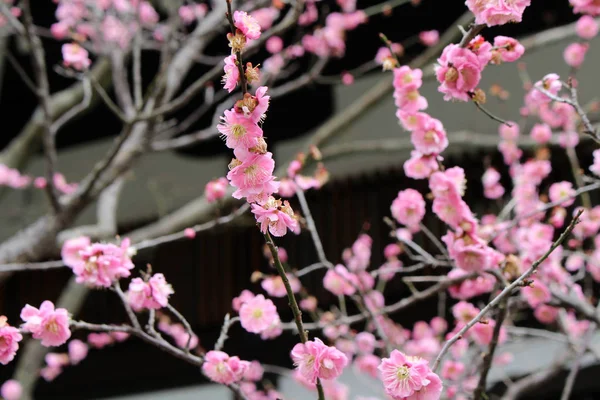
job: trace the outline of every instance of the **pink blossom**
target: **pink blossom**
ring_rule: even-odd
[[[240,309],[243,304],[256,296],[253,293],[248,290],[243,290],[238,297],[233,298],[232,303],[232,308],[238,313]]]
[[[569,131],[571,132],[563,132],[559,133],[558,137],[558,141],[559,145],[563,148],[575,148],[579,143],[579,135],[578,133],[574,131]]]
[[[406,112],[411,113],[415,113],[421,110],[424,110],[428,108],[428,103],[426,98],[420,95],[417,84],[411,84],[405,86],[400,90],[396,90],[394,93],[395,103],[396,107]]]
[[[552,131],[550,127],[546,124],[535,124],[530,133],[532,139],[539,144],[543,144],[547,143],[551,140],[552,136]]]
[[[70,25],[62,21],[59,21],[59,22],[52,24],[50,28],[53,37],[58,40],[61,40],[66,39],[70,32]]]
[[[237,58],[235,54],[232,54],[224,59],[224,74],[222,80],[225,89],[230,93],[236,88],[238,81],[240,76],[239,71],[237,64]]]
[[[350,13],[355,11],[356,9],[356,0],[336,0],[337,3],[342,9],[345,13]]]
[[[504,193],[504,189],[499,182],[501,177],[497,170],[493,168],[488,168],[485,172],[482,177],[482,181],[484,188],[484,193],[487,198],[494,199],[500,198]]]
[[[202,368],[203,373],[211,380],[217,383],[228,385],[240,381],[249,366],[249,362],[240,360],[237,356],[230,357],[228,354],[221,351],[209,351],[205,356]]]
[[[248,39],[254,40],[259,38],[261,33],[261,28],[257,20],[252,16],[243,11],[234,11],[233,16],[234,23],[235,27],[241,31]]]
[[[272,54],[278,53],[282,51],[283,47],[283,40],[278,36],[271,36],[266,42],[265,46],[268,52]]]
[[[549,288],[541,282],[537,281],[533,285],[525,287],[522,290],[523,297],[526,299],[531,308],[535,308],[542,304],[549,302],[551,299],[551,294]]]
[[[343,72],[345,73],[342,73],[341,78],[342,83],[347,86],[352,85],[354,82],[354,76],[351,74],[347,72]]]
[[[543,304],[540,304],[534,311],[534,315],[536,319],[542,323],[547,324],[553,323],[556,319],[558,315],[558,309],[554,307]]]
[[[62,258],[66,265],[72,269],[77,278],[77,283],[84,283],[93,287],[110,287],[113,283],[119,279],[130,275],[130,271],[135,266],[129,257],[129,239],[124,239],[119,247],[113,244],[94,243],[78,251],[78,259],[75,255],[74,251],[84,243],[86,239],[78,238],[65,242],[63,248],[70,249],[62,253],[66,254],[67,258]]]
[[[447,330],[448,326],[446,320],[440,317],[435,317],[430,321],[430,325],[435,334],[440,335],[444,333]]]
[[[349,388],[345,385],[336,381],[327,380],[323,382],[323,388],[326,399],[335,400],[348,400],[349,396]]]
[[[363,354],[356,357],[354,364],[359,371],[369,375],[375,378],[379,377],[377,366],[381,363],[381,359],[375,355],[371,354]]]
[[[589,168],[589,170],[593,173],[598,176],[600,176],[600,149],[598,149],[593,151],[593,163]]]
[[[478,35],[468,43],[467,48],[474,53],[477,57],[479,61],[480,65],[482,69],[492,60],[493,54],[492,52],[493,48],[492,44],[485,40],[482,35]]]
[[[350,296],[356,292],[356,286],[357,282],[356,277],[349,272],[343,265],[339,264],[333,269],[329,269],[323,279],[323,287],[332,293],[339,296],[344,295]]]
[[[472,0],[466,0],[466,4],[470,11],[474,13],[476,18],[475,21],[476,24],[483,24],[489,26],[502,25],[511,22],[521,22],[523,12],[530,4],[532,0],[492,0],[488,1]]]
[[[107,15],[104,19],[102,23],[101,30],[105,41],[111,43],[115,43],[119,45],[122,49],[126,49],[129,45],[132,36],[128,28],[116,17],[112,15]]]
[[[480,323],[473,326],[469,332],[474,342],[480,345],[489,345],[492,340],[494,328],[497,322],[493,320],[489,320],[486,324]],[[501,344],[506,340],[506,330],[502,327],[497,341]]]
[[[273,321],[279,320],[279,316],[275,305],[270,299],[265,299],[264,295],[257,295],[257,296],[249,300],[242,305],[239,312],[241,324],[243,328],[252,333],[260,333],[269,328]]]
[[[453,317],[458,321],[464,324],[468,323],[477,316],[480,311],[477,307],[470,303],[465,301],[461,301],[453,306],[452,311]]]
[[[416,150],[425,155],[442,153],[448,147],[448,139],[442,123],[438,119],[430,118],[423,122],[423,124],[411,132],[411,140]]]
[[[446,47],[438,60],[438,64],[435,68],[436,76],[441,85],[438,89],[440,92],[445,94],[444,99],[449,100],[454,99],[464,101],[470,100],[469,92],[473,92],[481,79],[481,75],[482,67],[478,58],[471,50],[465,49],[455,44],[451,44]]]
[[[600,3],[596,0],[569,0],[571,5],[575,8],[572,10],[576,13],[590,14],[588,15],[595,16],[600,15]]]
[[[285,297],[287,294],[285,286],[282,278],[278,275],[266,277],[261,283],[261,286],[270,296],[275,297]],[[301,288],[301,282],[294,276],[288,273],[287,277],[293,292],[298,293]]]
[[[249,154],[245,160],[235,159],[230,165],[230,170],[227,175],[231,185],[238,189],[231,195],[238,200],[246,196],[249,202],[260,200],[267,202],[269,196],[277,191],[279,184],[272,175],[275,164],[272,157],[272,153],[268,152],[264,154]],[[266,214],[272,214],[277,212],[277,210],[267,210]],[[264,215],[265,211],[260,211],[258,215]],[[278,226],[281,227],[281,221],[274,219],[278,222]],[[271,206],[276,205],[271,201]],[[294,227],[290,226],[290,228],[297,229]]]
[[[436,30],[432,30],[428,31],[423,31],[419,33],[419,39],[425,46],[429,46],[429,47],[433,46],[437,44],[439,40],[439,32]]]
[[[284,178],[280,180],[280,186],[278,192],[279,196],[283,198],[291,198],[295,196],[296,195],[297,185],[292,179]]]
[[[114,332],[110,332],[110,336],[118,342],[123,342],[129,338],[130,336],[130,334],[126,332],[122,332],[116,331]]]
[[[68,344],[68,351],[69,359],[72,365],[76,365],[80,363],[84,359],[87,357],[88,351],[88,345],[77,339],[73,339]]]
[[[126,293],[128,301],[132,308],[136,311],[140,311],[144,309],[152,309],[156,310],[167,306],[169,296],[174,293],[171,285],[167,283],[163,274],[159,273],[154,275],[146,282],[140,278],[135,278],[130,282],[128,292]]]
[[[223,122],[217,126],[217,130],[224,136],[226,146],[232,149],[240,147],[246,148],[246,149],[254,147],[258,144],[258,138],[263,137],[263,130],[251,120],[245,117],[244,115],[233,110],[226,110],[221,118]]]
[[[205,189],[205,194],[206,200],[210,203],[212,203],[223,198],[225,195],[228,186],[228,182],[225,177],[221,177],[211,181],[206,184]]]
[[[266,8],[261,8],[254,11],[250,14],[256,21],[260,27],[262,31],[269,29],[272,25],[274,21],[278,16],[280,12],[276,8],[272,7],[264,7]]]
[[[302,299],[299,303],[300,308],[305,311],[312,312],[316,310],[317,304],[317,299],[313,296],[309,296],[309,297]]]
[[[273,339],[281,335],[283,332],[280,319],[277,319],[272,322],[270,326],[260,334],[260,336],[262,340],[266,340]]]
[[[0,316],[0,364],[6,365],[13,360],[19,347],[18,342],[22,341],[22,336],[18,329],[9,325],[8,325],[6,316]],[[2,397],[6,397],[3,393]]]
[[[571,43],[564,51],[563,56],[566,64],[574,68],[579,68],[583,63],[585,59],[585,56],[590,46],[586,43]]]
[[[361,332],[356,335],[355,340],[357,347],[360,352],[369,354],[372,353],[375,349],[377,342],[375,337],[372,333],[368,332]]]
[[[341,374],[344,367],[348,364],[348,360],[345,354],[333,347],[326,346],[320,339],[316,338],[312,341],[304,343],[299,343],[295,345],[291,352],[291,356],[295,366],[306,381],[315,384],[317,378],[325,380],[335,379]]]
[[[441,374],[442,378],[454,381],[458,380],[461,376],[465,370],[464,364],[460,362],[451,360],[446,360],[443,365]]]
[[[389,358],[383,358],[378,368],[379,369],[386,393],[395,398],[407,398],[426,388],[432,381],[428,375],[434,375],[430,370],[427,361],[419,357],[406,356],[398,350],[393,350]]]
[[[584,15],[577,21],[576,26],[576,31],[579,37],[583,39],[590,40],[594,38],[598,34],[599,30],[599,26],[595,19],[588,15]]]
[[[433,173],[439,169],[438,161],[436,156],[426,156],[415,150],[411,151],[411,158],[405,162],[403,166],[406,176],[415,179],[424,179],[429,177]]]
[[[54,368],[61,368],[68,365],[69,363],[69,359],[68,354],[64,353],[54,353],[50,352],[52,353],[47,353],[45,357],[45,361],[48,366]]]
[[[192,228],[187,228],[185,229],[184,230],[184,234],[186,238],[192,239],[196,237],[196,233],[194,229]]]
[[[517,60],[524,54],[525,50],[524,46],[521,45],[520,42],[513,38],[504,36],[496,36],[494,39],[494,47],[497,49],[495,50],[499,55],[501,60],[505,62],[513,62]]]
[[[43,368],[40,371],[40,375],[45,381],[50,382],[52,381],[62,373],[62,368],[58,367],[52,367],[48,366]]]
[[[68,266],[70,266],[83,261],[83,259],[80,253],[82,251],[92,244],[89,237],[82,236],[67,240],[63,245],[61,252],[61,256],[64,263]]]
[[[0,396],[6,400],[20,400],[22,393],[22,388],[21,384],[17,381],[13,379],[4,382],[0,389]]]
[[[63,64],[67,67],[71,67],[77,70],[84,70],[90,67],[91,62],[89,58],[89,53],[82,47],[75,43],[70,44],[63,44],[62,48]]]
[[[55,309],[53,303],[49,301],[44,301],[41,305],[39,309],[33,307],[28,304],[22,309],[20,316],[26,323],[21,327],[26,331],[31,333],[33,338],[37,339],[41,339],[41,344],[46,347],[55,346],[59,346],[65,343],[71,335],[69,327],[69,316],[67,310],[63,308]]]
[[[552,203],[560,203],[560,206],[567,207],[573,204],[576,196],[576,192],[571,182],[565,181],[557,182],[551,185],[549,191],[549,196]]]
[[[534,87],[539,87],[550,93],[555,96],[556,96],[562,87],[559,76],[555,73],[551,73],[546,75],[543,79],[535,83]],[[530,93],[530,98],[533,103],[538,105],[550,103],[551,99],[547,95],[536,89],[532,89]]]
[[[499,133],[502,139],[509,141],[514,141],[518,139],[520,131],[519,125],[513,121],[509,121],[508,124],[499,124]]]
[[[397,109],[396,115],[400,123],[405,130],[411,132],[420,127],[431,117],[427,114],[420,112],[414,113],[405,111],[401,109]]]
[[[110,334],[106,333],[90,333],[87,338],[88,343],[93,347],[97,349],[100,349],[107,346],[108,345],[112,344],[114,341]]]
[[[264,205],[252,204],[252,213],[255,215],[257,222],[261,224],[261,232],[266,233],[268,229],[271,234],[278,237],[284,236],[288,229],[297,234],[300,232],[300,227],[292,209],[290,206],[288,201],[277,200],[270,195],[268,199],[264,204]]]
[[[403,67],[393,69],[393,86],[395,90],[400,91],[406,90],[407,88],[412,89],[419,89],[422,85],[422,78],[423,74],[421,69],[414,69],[414,70],[407,66],[401,66]]]
[[[263,378],[264,370],[262,366],[259,361],[253,361],[251,362],[250,362],[243,376],[245,380],[256,382],[254,381],[259,381]]]
[[[419,225],[425,214],[425,202],[421,194],[417,191],[413,189],[406,189],[399,192],[397,198],[392,202],[391,209],[392,214],[398,222],[414,230],[419,230]]]

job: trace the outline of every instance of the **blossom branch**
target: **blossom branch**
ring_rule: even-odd
[[[240,320],[238,317],[231,318],[229,312],[225,317],[221,330],[220,335],[214,347],[215,350],[222,350],[226,340],[228,339],[228,333],[231,326]]]
[[[534,273],[542,262],[547,259],[550,254],[561,244],[572,231],[578,222],[583,210],[580,210],[575,216],[565,231],[560,236],[540,258],[533,263],[531,267],[511,284],[504,289],[473,318],[460,330],[451,338],[446,342],[434,362],[432,369],[435,373],[442,359],[454,343],[463,337],[463,336],[471,327],[480,322],[483,317],[491,310],[501,303],[503,299],[511,295],[515,289],[522,285],[526,279]]]

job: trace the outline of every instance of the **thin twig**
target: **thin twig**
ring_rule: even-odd
[[[113,289],[117,294],[121,300],[131,323],[135,329],[141,330],[141,326],[137,317],[133,311],[129,303],[127,298],[123,292],[118,281],[113,284]]]
[[[230,318],[229,312],[225,317],[219,337],[214,347],[214,350],[222,350],[226,340],[228,339],[228,334],[229,330],[232,325],[240,320],[239,317]]]
[[[170,304],[167,304],[166,308],[177,317],[180,322],[184,325],[188,334],[188,337],[185,348],[185,351],[188,352],[190,351],[190,345],[192,338],[194,335],[191,326],[185,317],[176,309]]]

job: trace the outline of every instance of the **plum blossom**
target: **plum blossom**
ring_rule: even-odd
[[[233,15],[233,19],[235,27],[241,31],[248,39],[254,40],[259,38],[261,33],[261,28],[257,20],[252,16],[243,11],[234,11]]]
[[[128,302],[135,311],[140,311],[144,309],[152,309],[156,310],[167,306],[169,297],[174,291],[171,285],[167,283],[163,274],[157,273],[152,276],[147,282],[140,278],[135,278],[130,282],[128,291],[126,294]]]
[[[469,93],[474,91],[480,81],[483,68],[476,54],[470,50],[461,47],[455,44],[451,44],[445,48],[435,68],[436,76],[441,85],[438,89],[440,92],[445,94],[444,99],[449,100],[454,99],[464,101],[468,101],[470,97]]]
[[[266,233],[268,231],[275,236],[280,237],[285,235],[288,229],[294,233],[298,234],[300,231],[300,227],[292,209],[287,201],[278,200],[271,196],[270,195],[264,205],[252,204],[252,213],[255,215],[257,222],[261,224],[261,232]]]
[[[563,56],[566,64],[574,68],[579,68],[583,63],[585,59],[585,56],[590,46],[586,43],[571,43],[564,51]]]
[[[248,368],[250,363],[247,361],[242,361],[236,356],[230,357],[227,353],[220,351],[209,351],[204,358],[205,362],[202,366],[203,373],[211,380],[217,383],[228,385],[240,381]]]
[[[408,356],[397,350],[393,350],[389,358],[383,358],[378,368],[379,369],[386,393],[394,398],[410,398],[415,399],[419,398],[428,399],[438,399],[442,389],[441,381],[430,369],[427,361],[419,357]],[[424,392],[428,394],[423,397],[417,396],[420,392]],[[433,385],[429,389],[428,385]]]
[[[130,270],[133,269],[134,265],[130,258],[129,254],[131,250],[129,246],[131,242],[127,238],[122,241],[120,247],[113,244],[95,243],[87,245],[89,239],[83,238],[76,238],[65,241],[62,251],[63,262],[72,269],[77,278],[76,279],[78,283],[82,283],[94,287],[110,287],[113,283],[119,279],[130,275]]]
[[[235,54],[232,54],[224,59],[224,74],[222,80],[225,89],[230,93],[236,88],[238,82],[240,77],[239,70],[237,64],[237,58]]]
[[[560,203],[560,206],[567,207],[573,204],[576,196],[576,192],[571,182],[565,181],[557,182],[552,184],[549,190],[550,201],[554,203]]]
[[[357,280],[355,276],[348,271],[343,265],[339,264],[332,269],[328,270],[323,279],[323,287],[330,291],[332,293],[339,296],[344,295],[349,296],[355,293],[356,291]]]
[[[238,189],[232,195],[234,198],[239,199],[246,197],[249,202],[258,201],[262,203],[268,204],[269,208],[259,212],[253,208],[253,212],[257,213],[261,216],[278,212],[270,208],[278,206],[277,202],[269,199],[269,195],[276,192],[279,186],[279,182],[276,182],[273,174],[275,163],[270,152],[263,154],[246,154],[242,152],[237,155],[243,154],[242,159],[238,158],[234,159],[230,164],[230,170],[227,175],[231,185]],[[273,221],[278,222],[277,226],[281,229],[281,222],[278,218]],[[295,225],[289,227],[296,230]],[[291,209],[283,212],[287,214]],[[285,222],[291,222],[284,218]]]
[[[69,316],[67,310],[63,308],[55,309],[54,304],[49,301],[44,301],[38,309],[28,304],[22,309],[20,316],[25,322],[21,327],[26,331],[31,333],[33,338],[37,339],[41,339],[41,344],[46,347],[59,346],[65,343],[71,335],[69,327]]]
[[[600,3],[596,0],[569,0],[571,5],[575,8],[572,10],[576,13],[590,14],[588,15],[595,16],[600,15]]]
[[[315,385],[317,378],[325,380],[333,379],[337,378],[348,363],[348,359],[345,354],[333,347],[326,346],[320,339],[316,338],[314,340],[296,344],[291,352],[291,357],[300,375],[308,382]]]
[[[419,33],[419,40],[425,45],[430,47],[435,45],[438,43],[439,39],[439,32],[436,30],[431,30],[429,31],[423,31]]]
[[[436,154],[442,153],[448,147],[448,141],[446,132],[441,121],[434,118],[427,118],[411,132],[411,140],[416,150],[425,155]]]
[[[22,393],[22,387],[20,383],[13,379],[11,379],[4,382],[0,388],[0,396],[6,400],[20,400]]]
[[[531,0],[466,0],[466,4],[469,9],[475,16],[475,23],[480,25],[482,24],[491,27],[491,26],[502,25],[511,22],[521,22],[524,10],[530,5]]]
[[[508,62],[513,62],[517,60],[524,54],[525,50],[524,46],[520,44],[520,42],[513,38],[504,36],[496,36],[494,39],[494,46],[495,50],[493,51],[497,56],[492,56],[493,61],[498,59],[498,56],[501,61]]]
[[[75,43],[69,44],[63,44],[62,48],[63,64],[67,67],[71,67],[77,70],[83,70],[88,69],[91,63],[88,51],[79,45]]]
[[[270,327],[274,321],[280,320],[275,304],[269,299],[265,299],[264,295],[258,295],[244,303],[241,307],[239,312],[240,316],[240,321],[243,328],[249,332],[254,333],[261,333]]]
[[[221,118],[223,122],[217,126],[217,130],[222,134],[225,139],[226,146],[232,149],[240,147],[251,148],[258,144],[258,138],[263,137],[263,130],[251,120],[247,118],[242,114],[238,113],[233,110],[226,110]]]
[[[9,325],[8,325],[6,316],[0,316],[0,363],[5,365],[13,360],[19,347],[18,343],[22,340],[22,336],[18,329]],[[6,397],[4,394],[1,396]]]
[[[402,224],[405,225],[413,230],[419,230],[419,225],[425,214],[425,202],[421,194],[417,191],[413,189],[406,189],[399,192],[397,198],[392,202],[391,209],[392,214],[397,221]]]
[[[590,40],[594,38],[598,33],[600,28],[598,24],[593,17],[588,15],[584,15],[577,21],[576,26],[576,31],[577,35],[583,39]]]
[[[87,357],[88,351],[88,345],[77,339],[75,339],[68,342],[68,353],[69,359],[72,365],[76,365],[80,363],[84,359]]]

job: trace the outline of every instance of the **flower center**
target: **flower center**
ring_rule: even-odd
[[[407,73],[403,78],[403,82],[406,84],[411,83],[413,81],[412,77],[410,73]]]
[[[398,379],[402,380],[406,380],[409,376],[409,371],[408,367],[404,365],[404,366],[399,367],[396,373]]]
[[[448,82],[453,83],[457,81],[459,77],[458,70],[454,67],[450,67],[445,74],[445,81]]]
[[[57,334],[59,331],[59,327],[55,320],[53,319],[52,318],[45,326],[45,330],[53,334]]]
[[[231,127],[231,132],[234,137],[234,138],[239,139],[243,137],[247,132],[246,128],[243,125],[239,124],[233,124]]]
[[[425,141],[432,144],[437,142],[437,137],[434,130],[430,130],[426,132],[424,137]]]
[[[260,309],[255,309],[252,314],[253,318],[258,319],[262,317],[263,315],[263,311]]]
[[[419,92],[417,90],[413,90],[407,94],[407,98],[411,101],[416,101],[419,97]]]

